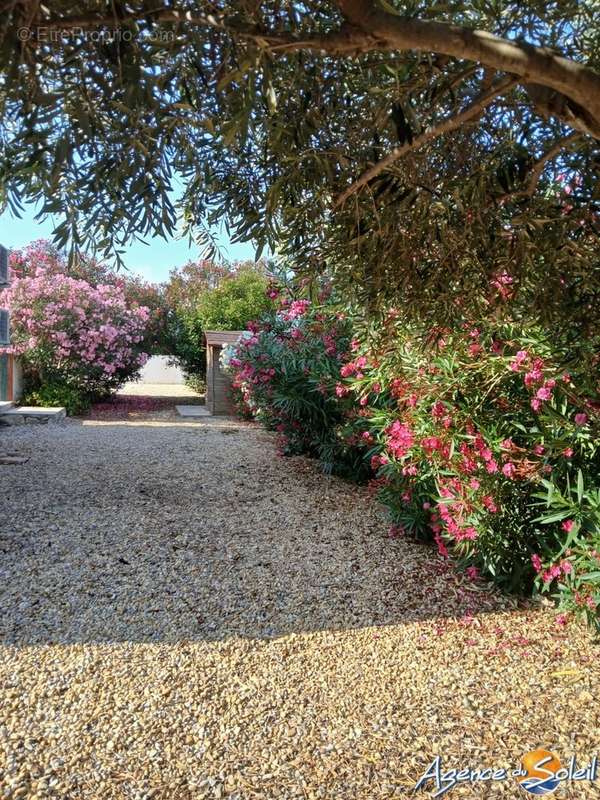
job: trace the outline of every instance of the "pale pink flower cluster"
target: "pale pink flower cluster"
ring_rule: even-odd
[[[146,362],[148,355],[139,350],[151,312],[144,306],[129,307],[121,286],[101,284],[95,287],[84,280],[79,280],[46,268],[42,265],[31,275],[15,279],[10,287],[0,292],[0,305],[9,308],[11,323],[11,352],[22,357],[32,366],[68,376],[89,374],[92,381],[111,379],[120,374],[133,373]]]

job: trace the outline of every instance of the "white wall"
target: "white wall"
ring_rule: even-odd
[[[140,372],[141,377],[139,383],[158,384],[184,384],[184,376],[182,370],[177,366],[169,365],[169,356],[152,356]]]

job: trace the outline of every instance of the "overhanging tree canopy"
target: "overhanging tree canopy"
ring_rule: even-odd
[[[207,231],[212,222],[225,217],[234,236],[280,247],[301,270],[327,270],[364,300],[401,297],[406,304],[438,317],[471,298],[483,298],[488,285],[506,270],[526,300],[543,315],[569,312],[591,325],[598,304],[599,251],[600,27],[595,0],[434,2],[371,0],[166,2],[108,0],[85,3],[12,0],[3,3],[0,180],[3,202],[16,209],[22,199],[43,199],[43,211],[64,215],[56,239],[84,246],[91,241],[108,251],[131,236],[174,231],[173,193],[182,182],[182,208],[190,230]]]

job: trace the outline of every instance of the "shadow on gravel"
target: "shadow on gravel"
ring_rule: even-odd
[[[23,465],[0,466],[0,642],[20,646],[54,643],[113,642],[172,642],[184,640],[223,640],[234,636],[267,639],[294,633],[380,626],[502,610],[509,601],[447,570],[446,564],[428,547],[387,537],[387,526],[365,489],[320,474],[317,464],[301,458],[280,459],[272,435],[234,419],[208,418],[186,423],[161,412],[155,420],[151,414],[137,421],[74,421],[43,427],[24,426],[0,433],[6,446],[30,457]]]

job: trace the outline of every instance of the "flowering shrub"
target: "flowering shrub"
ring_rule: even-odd
[[[303,301],[287,301],[276,315],[267,318],[238,344],[230,360],[241,408],[283,434],[285,452],[303,452],[322,458],[328,470],[359,478],[371,471],[373,490],[389,510],[393,535],[407,534],[435,542],[441,556],[453,556],[472,579],[484,574],[509,591],[549,593],[560,602],[563,622],[576,612],[597,623],[600,598],[600,446],[596,348],[590,344],[560,342],[542,329],[511,320],[507,314],[491,313],[489,319],[453,330],[426,331],[407,325],[397,311],[352,338],[349,319]],[[502,275],[496,280],[505,300],[510,299],[510,279]]]
[[[126,301],[122,287],[114,285],[93,286],[89,283],[40,266],[34,273],[14,280],[9,288],[0,293],[0,304],[8,306],[11,314],[11,352],[20,356],[24,369],[26,384],[34,400],[42,400],[50,394],[56,403],[62,396],[71,411],[79,410],[92,398],[106,396],[134,374],[145,363],[147,356],[140,348],[149,316],[148,309],[143,306],[130,307]]]
[[[582,577],[590,571],[562,561],[557,573],[557,559],[570,549],[565,522],[571,513],[580,521],[586,516],[584,549],[591,552],[600,540],[600,531],[583,507],[554,510],[562,485],[569,485],[578,474],[593,493],[600,465],[595,388],[587,384],[585,362],[565,368],[567,357],[538,330],[523,331],[521,326],[499,323],[467,327],[463,330],[437,332],[424,343],[418,331],[410,331],[391,315],[380,344],[366,348],[368,363],[362,367],[360,377],[354,370],[348,382],[359,401],[368,398],[369,429],[375,441],[370,460],[381,484],[380,493],[399,529],[434,539],[442,555],[451,554],[483,571],[508,590],[530,590],[534,582],[542,591],[553,591],[566,574]],[[540,498],[540,488],[546,487],[548,495]]]
[[[108,265],[93,258],[82,255],[76,264],[69,264],[64,254],[47,240],[41,239],[32,242],[21,250],[12,250],[8,259],[13,279],[20,279],[42,273],[48,275],[63,275],[85,281],[93,287],[101,285],[114,285],[122,289],[127,304],[132,307],[143,306],[149,310],[149,317],[144,326],[144,340],[141,348],[151,354],[170,354],[172,349],[170,338],[169,321],[170,300],[164,287],[146,281],[136,274],[125,271],[115,272]]]
[[[280,310],[266,315],[259,324],[250,323],[251,331],[240,339],[238,344],[225,353],[225,359],[233,373],[234,398],[240,413],[245,416],[254,416],[269,428],[279,433],[282,452],[286,454],[306,454],[320,458],[327,471],[357,478],[369,471],[353,438],[348,436],[347,409],[353,405],[345,399],[346,390],[337,394],[334,387],[339,383],[342,360],[349,342],[348,324],[344,317],[327,310],[312,311],[308,300],[296,300],[285,303]]]

